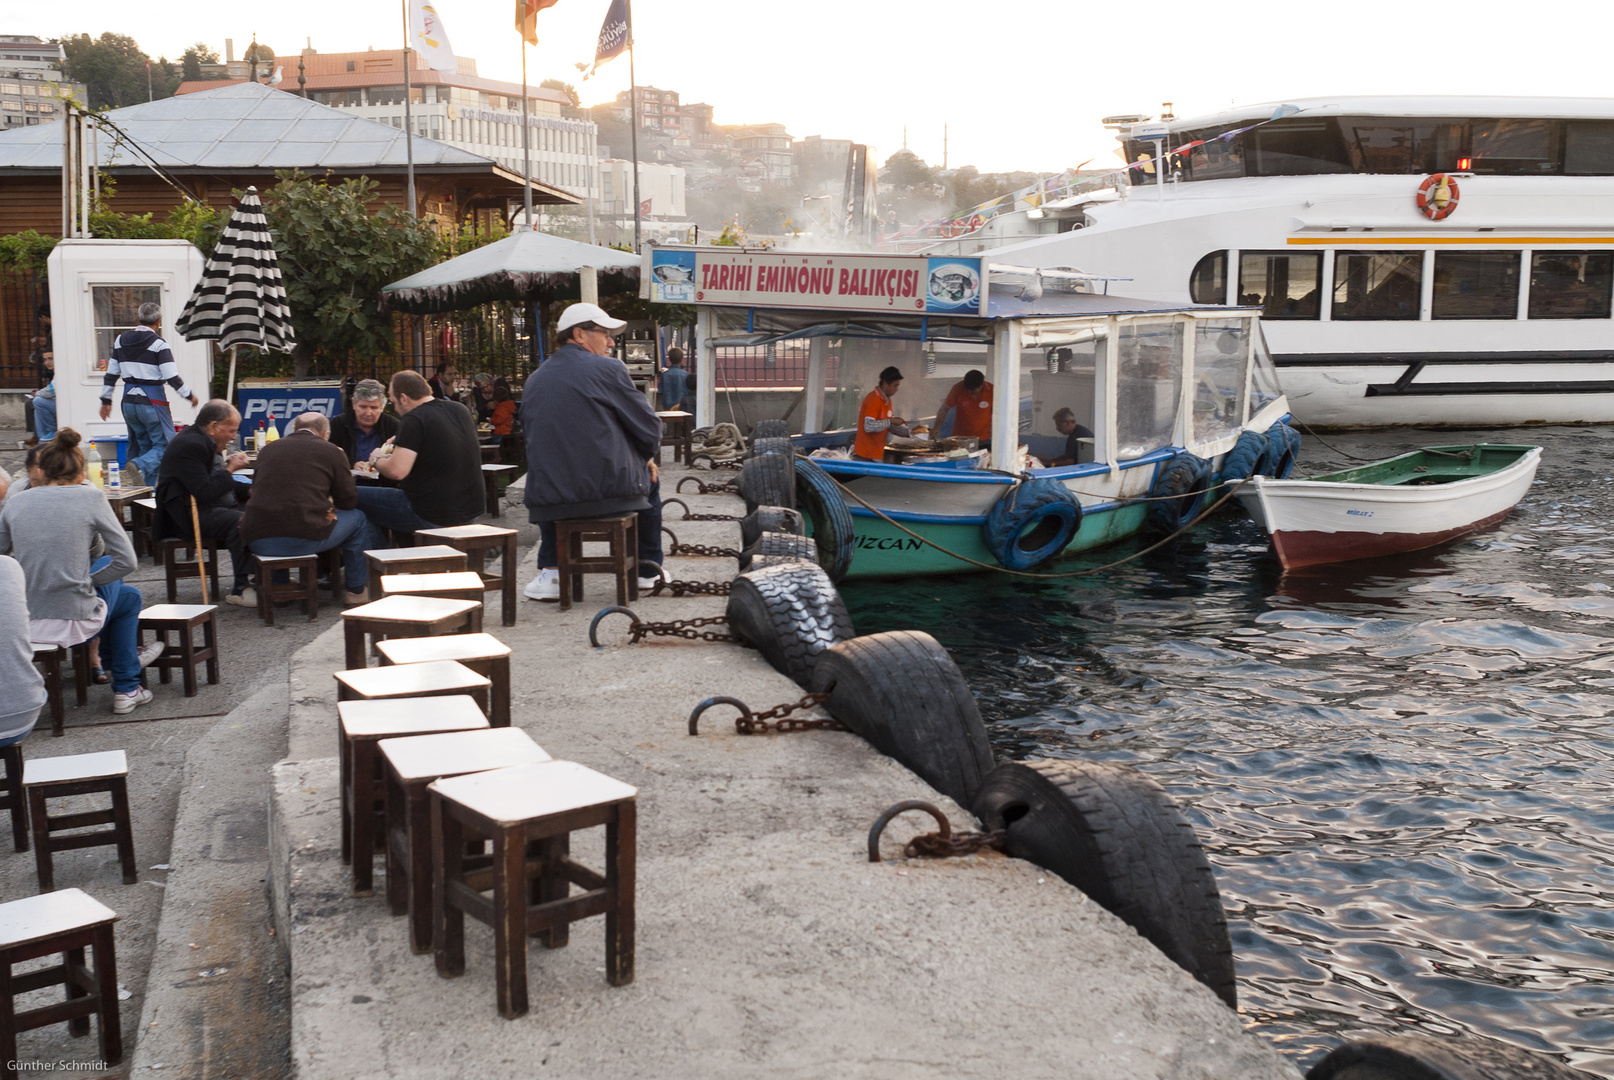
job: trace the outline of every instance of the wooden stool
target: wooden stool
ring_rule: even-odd
[[[220,680],[217,641],[215,605],[185,605],[167,604],[146,608],[139,614],[137,646],[144,642],[144,631],[153,630],[155,639],[163,643],[166,650],[149,666],[158,667],[162,684],[171,683],[171,671],[177,667],[182,673],[185,697],[197,695],[197,665],[205,661],[208,683],[215,686]],[[203,637],[200,646],[195,642],[193,632],[197,627],[201,627]],[[177,643],[170,643],[167,636],[170,631],[178,632]]]
[[[163,565],[165,574],[167,603],[172,604],[176,602],[178,584],[182,577],[191,580],[199,578],[194,541],[170,538],[160,541],[154,559]],[[216,541],[204,537],[203,542],[202,562],[208,577],[211,590],[210,596],[216,598],[223,596],[220,588]]]
[[[504,626],[515,626],[517,615],[517,530],[480,524],[418,531],[417,536],[460,550],[471,560],[470,568],[481,575],[485,590],[501,590],[501,619]],[[501,573],[497,575],[487,573],[486,566],[489,553],[495,550],[501,551]]]
[[[338,702],[341,824],[341,846],[343,862],[352,862],[354,895],[370,895],[373,890],[373,862],[375,838],[385,836],[385,826],[377,830],[377,801],[383,793],[377,744],[379,739],[433,733],[486,729],[487,716],[469,694],[445,697]]]
[[[501,476],[516,471],[519,467],[513,464],[483,463],[481,467],[485,491],[486,512],[493,517],[502,517],[502,493],[499,481]]]
[[[267,625],[274,626],[275,605],[282,602],[302,601],[309,621],[316,621],[319,612],[318,555],[278,557],[255,555],[250,556],[258,567],[257,608],[260,616]],[[273,574],[277,571],[288,573],[288,581],[279,584],[273,583]],[[297,581],[289,580],[291,573],[297,574]]]
[[[626,514],[617,517],[555,520],[561,610],[569,609],[573,600],[583,600],[583,575],[594,573],[615,574],[617,589],[617,606],[625,606],[638,598],[637,579],[637,514]],[[581,546],[588,541],[608,543],[610,551],[606,556],[584,557]]]
[[[64,735],[65,707],[61,665],[68,652],[59,646],[35,643],[33,660],[42,667],[46,685],[48,706],[50,710],[53,736],[58,737]],[[76,707],[83,707],[87,702],[89,679],[88,646],[87,642],[71,646]]]
[[[41,893],[54,891],[53,852],[108,845],[117,846],[125,885],[138,883],[126,782],[128,768],[124,751],[118,750],[27,761],[22,783],[28,797],[37,872]],[[47,799],[104,792],[111,794],[112,809],[67,814],[52,818],[47,811]],[[53,838],[54,832],[110,823],[114,828]]]
[[[677,410],[657,411],[662,424],[661,446],[673,445],[673,464],[681,462],[687,465],[692,454],[693,415],[685,411]]]
[[[428,785],[441,778],[551,760],[549,755],[521,729],[508,728],[447,734],[386,739],[378,744],[386,777],[386,891],[390,913],[409,916],[411,950],[418,954],[432,950],[432,867]]]
[[[404,665],[356,669],[333,673],[338,685],[338,701],[376,700],[457,695],[470,695],[486,717],[490,713],[489,700],[490,679],[451,659]]]
[[[489,721],[493,727],[507,727],[511,724],[510,647],[486,632],[425,638],[394,639],[377,643],[376,650],[383,666],[397,664],[415,664],[436,661],[456,661],[491,680]]]
[[[88,1035],[90,1016],[97,1019],[100,1064],[111,1066],[123,1060],[113,925],[118,915],[79,889],[72,888],[0,904],[0,1057],[0,1077],[17,1078],[17,1037],[20,1032],[66,1021],[72,1036]],[[54,985],[66,986],[67,1001],[17,1012],[16,996]],[[62,964],[21,974],[12,974],[14,964],[61,952]],[[85,948],[93,949],[94,967],[86,965]]]
[[[443,573],[391,574],[383,576],[378,584],[381,597],[396,595],[431,597],[447,599],[475,601],[479,605],[473,616],[471,631],[482,632],[482,605],[484,590],[480,575],[470,571]]]
[[[0,784],[0,808],[9,810],[12,824],[15,851],[21,852],[29,850],[29,825],[27,800],[22,781],[24,769],[22,746],[20,742],[0,748],[0,758],[6,766],[6,773]]]
[[[137,558],[143,554],[153,555],[151,536],[155,522],[156,502],[154,498],[142,498],[131,501],[130,508],[132,540]]]
[[[373,549],[366,551],[368,581],[377,584],[384,575],[410,573],[437,573],[467,570],[464,553],[454,548],[441,545],[428,546]]]
[[[332,602],[341,601],[345,580],[345,566],[343,560],[343,550],[339,547],[332,547],[316,554],[318,575],[327,579]]]
[[[366,635],[372,635],[378,640],[383,636],[406,637],[432,636],[470,629],[474,622],[478,627],[482,605],[480,601],[443,599],[432,597],[395,596],[344,609],[345,660],[349,670],[367,667]]]
[[[607,980],[616,987],[632,982],[634,971],[636,789],[574,762],[550,761],[435,781],[430,785],[433,864],[434,951],[438,973],[451,978],[464,972],[464,914],[491,925],[495,938],[497,997],[500,1015],[513,1019],[527,1012],[527,936],[542,932],[550,948],[566,945],[569,924],[604,912]],[[605,873],[601,875],[569,858],[570,833],[598,825],[606,826]],[[469,832],[494,839],[491,871],[466,873],[463,837]],[[536,842],[536,859],[527,860],[528,842]],[[535,876],[531,904],[526,880]],[[586,891],[570,896],[570,885],[579,885]]]

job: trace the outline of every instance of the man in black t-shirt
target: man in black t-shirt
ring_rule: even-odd
[[[383,529],[406,532],[471,523],[485,511],[480,452],[474,419],[466,408],[453,400],[434,398],[426,380],[412,370],[394,373],[388,391],[402,422],[392,448],[380,447],[370,458],[380,475],[398,482],[398,488],[360,487],[359,506],[369,519],[371,530],[370,547],[389,547]]]

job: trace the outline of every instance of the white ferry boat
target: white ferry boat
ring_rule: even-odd
[[[1257,306],[1290,405],[1301,422],[1332,427],[1399,425],[1481,426],[1614,421],[1614,99],[1447,97],[1354,97],[1257,105],[1193,119],[1112,118],[1131,166],[1083,191],[1000,215],[972,234],[926,246],[926,254],[979,252],[1018,266],[1073,267],[1131,279],[1115,290],[1144,299]]]

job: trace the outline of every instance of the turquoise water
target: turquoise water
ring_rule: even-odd
[[[1184,805],[1207,847],[1230,920],[1244,1021],[1304,1067],[1345,1039],[1370,1033],[1481,1033],[1550,1054],[1596,1075],[1614,1076],[1614,480],[1614,429],[1554,428],[1526,432],[1384,432],[1326,436],[1341,453],[1308,439],[1300,472],[1321,472],[1423,445],[1478,441],[1539,443],[1546,448],[1535,488],[1502,526],[1437,551],[1386,562],[1283,576],[1260,531],[1239,512],[1224,513],[1172,547],[1094,576],[1031,583],[990,575],[894,582],[852,581],[843,590],[859,633],[925,628],[951,650],[977,695],[1000,757],[1083,757],[1132,763],[1156,778]],[[1138,550],[1126,544],[1057,564],[1061,571],[1097,566]]]

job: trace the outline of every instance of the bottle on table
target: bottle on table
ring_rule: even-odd
[[[92,459],[87,463],[87,475],[92,485],[99,489],[104,489],[104,482],[101,461]]]
[[[265,436],[267,443],[272,443],[280,438],[278,427],[272,424],[267,426],[267,430]]]
[[[105,475],[106,487],[109,489],[121,489],[121,480],[120,465],[115,461],[111,461],[105,467]]]

